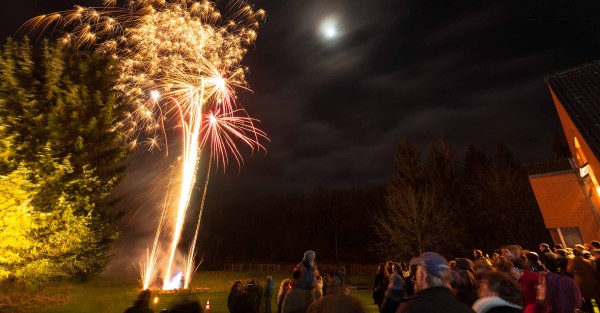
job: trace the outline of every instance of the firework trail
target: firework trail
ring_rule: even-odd
[[[264,148],[258,140],[258,138],[268,139],[265,133],[255,128],[253,124],[254,119],[244,116],[226,115],[210,113],[205,115],[206,124],[205,122],[202,129],[203,137],[200,145],[205,146],[209,141],[211,146],[211,156],[209,162],[208,169],[203,191],[194,237],[190,245],[184,268],[185,272],[184,289],[188,288],[192,276],[195,271],[194,263],[195,255],[195,249],[208,186],[212,162],[222,162],[223,167],[227,167],[227,152],[231,153],[235,158],[238,164],[243,161],[240,152],[235,144],[237,142],[241,142],[248,146],[252,150],[256,148]],[[232,112],[232,114],[239,113],[245,113],[245,111],[239,109]],[[255,134],[255,137],[246,136],[247,133]]]
[[[229,18],[224,19],[213,3],[206,1],[178,0],[130,0],[119,6],[120,1],[106,0],[103,7],[91,8],[77,6],[72,10],[54,13],[33,18],[22,27],[23,31],[51,31],[60,33],[59,42],[76,49],[89,48],[112,55],[118,62],[119,75],[116,90],[129,111],[125,120],[118,123],[115,130],[122,132],[133,148],[145,144],[149,150],[163,147],[167,139],[165,125],[178,125],[183,143],[180,170],[180,185],[163,288],[167,286],[172,271],[173,261],[185,222],[185,216],[195,181],[201,148],[210,145],[210,158],[225,168],[229,155],[233,155],[238,164],[242,163],[241,154],[235,145],[238,140],[254,149],[264,148],[258,140],[266,137],[263,132],[255,128],[253,122],[236,103],[235,88],[247,89],[245,79],[246,69],[240,65],[242,58],[255,41],[259,25],[264,18],[264,11],[255,9],[241,1],[234,1],[227,9]],[[151,277],[159,262],[153,257],[160,247],[159,239],[163,220],[162,216],[144,272],[145,281]]]

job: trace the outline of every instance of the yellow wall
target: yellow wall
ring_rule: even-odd
[[[585,194],[577,176],[574,171],[546,174],[529,176],[529,180],[534,192],[543,216],[546,228],[578,227],[585,242],[600,239],[600,230],[589,201]],[[559,238],[554,238],[555,242],[560,242]]]

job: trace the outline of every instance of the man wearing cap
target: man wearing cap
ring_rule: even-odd
[[[452,293],[450,284],[452,279],[452,273],[445,258],[434,252],[426,252],[420,256],[416,274],[416,293],[399,306],[397,313],[445,313],[449,312],[458,313],[473,313],[474,311],[468,306],[462,303],[455,298]]]

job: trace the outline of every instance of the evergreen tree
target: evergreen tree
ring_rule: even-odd
[[[395,161],[395,165],[391,183],[398,186],[411,185],[417,185],[421,176],[420,169],[421,171],[420,163],[421,151],[405,139],[403,139],[400,143],[397,150]]]
[[[3,213],[25,208],[30,214],[31,228],[24,228],[22,243],[11,246],[15,253],[29,257],[13,262],[0,262],[0,270],[7,276],[14,276],[25,280],[47,276],[64,276],[85,278],[103,269],[109,260],[109,251],[118,234],[114,224],[124,213],[115,209],[116,200],[109,200],[110,193],[123,178],[125,167],[121,164],[128,153],[120,143],[120,135],[114,131],[116,125],[124,116],[124,108],[117,105],[112,86],[116,74],[111,60],[94,54],[68,51],[46,42],[39,48],[33,48],[27,39],[20,42],[9,39],[3,49],[0,61],[0,132],[3,136],[0,146],[7,147],[6,152],[0,152],[0,174],[4,184],[15,184],[14,190],[0,189],[0,197],[13,200],[1,208]],[[12,215],[11,221],[19,223],[19,215]],[[32,249],[27,241],[36,242]]]
[[[536,247],[539,242],[545,242],[548,238],[548,233],[544,226],[542,217],[524,169],[514,158],[512,154],[504,144],[497,144],[493,157],[488,163],[474,148],[467,157],[465,173],[467,173],[461,193],[461,200],[466,216],[470,216],[467,235],[475,248],[483,249],[489,251],[507,244],[520,244],[526,247]]]
[[[425,251],[436,251],[442,253],[453,253],[462,246],[460,237],[462,226],[461,221],[453,212],[457,176],[455,159],[452,152],[443,144],[438,147],[432,146],[424,161],[420,160],[421,151],[404,139],[399,146],[396,158],[396,166],[392,180],[388,186],[386,197],[386,210],[378,213],[372,218],[371,225],[374,233],[381,241],[376,242],[374,247],[383,257],[407,260]]]

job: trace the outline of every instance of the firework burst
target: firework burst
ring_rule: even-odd
[[[78,6],[71,10],[36,17],[24,24],[22,30],[30,33],[51,31],[59,34],[59,42],[74,49],[92,48],[112,56],[118,61],[119,75],[116,88],[122,104],[130,108],[126,119],[118,123],[115,129],[122,132],[133,148],[144,144],[150,151],[167,145],[166,125],[175,125],[180,131],[182,144],[179,194],[173,219],[171,240],[164,280],[166,288],[171,276],[173,261],[185,222],[185,217],[195,180],[201,149],[209,145],[211,162],[226,167],[229,155],[233,156],[239,165],[242,161],[242,156],[236,145],[239,141],[253,150],[264,149],[259,140],[266,139],[266,135],[254,126],[255,120],[247,116],[236,102],[235,89],[248,89],[245,79],[247,69],[241,66],[242,58],[255,41],[258,28],[265,14],[240,1],[235,1],[227,7],[226,20],[212,2],[185,0],[130,0],[121,5],[121,1],[105,0],[103,7],[89,8]],[[152,248],[148,250],[147,260],[143,267],[143,282],[146,289],[159,264],[160,239],[164,220],[161,216]],[[185,286],[189,285],[194,254],[195,236],[186,261]],[[204,193],[196,229],[198,231],[204,200]]]

